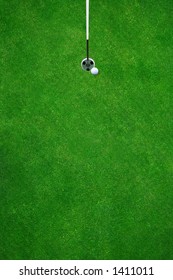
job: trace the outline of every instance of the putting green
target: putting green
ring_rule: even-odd
[[[173,84],[172,73],[173,63],[172,0],[120,1],[104,0],[100,1],[90,0],[90,56],[94,59],[99,70],[99,75],[95,77],[81,69],[81,61],[86,57],[85,44],[85,1],[42,0],[38,1],[30,0],[21,1],[13,0],[0,0],[1,20],[1,42],[0,46],[1,58],[0,74],[1,80],[1,153],[2,157],[0,199],[1,210],[0,215],[1,222],[0,231],[0,259],[173,259],[173,181],[172,177],[173,167],[173,141],[172,96]]]

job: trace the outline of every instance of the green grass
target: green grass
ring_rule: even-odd
[[[1,156],[0,221],[0,259],[173,259],[173,253],[173,126],[172,112],[173,92],[173,81],[172,77],[173,61],[173,33],[172,0],[120,1],[105,0],[99,1],[91,0],[91,30],[90,39],[91,55],[100,71],[99,75],[95,77],[81,70],[80,64],[85,55],[85,1],[41,0],[10,1],[0,0],[0,24],[1,38],[0,46],[1,136]]]

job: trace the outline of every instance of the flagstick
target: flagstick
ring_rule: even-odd
[[[89,0],[86,0],[86,53],[87,57],[86,58],[82,60],[81,65],[82,69],[86,71],[91,71],[92,68],[95,67],[95,63],[93,59],[89,57]]]
[[[89,60],[89,0],[86,0],[86,44],[87,56],[87,60]]]

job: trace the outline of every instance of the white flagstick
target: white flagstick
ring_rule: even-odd
[[[87,56],[87,60],[89,60],[89,0],[86,0],[86,42]]]
[[[86,58],[82,60],[81,65],[83,70],[90,71],[95,65],[95,63],[93,59],[91,58],[89,58],[89,0],[86,0],[86,50],[87,56]]]
[[[86,40],[89,40],[89,0],[86,0]]]

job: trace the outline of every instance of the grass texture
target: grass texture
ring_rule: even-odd
[[[1,41],[0,46],[1,136],[1,150],[0,225],[0,259],[142,259],[173,259],[173,113],[172,109],[173,97],[173,80],[172,76],[173,62],[173,11],[172,0],[133,0],[111,1],[113,0],[90,1],[90,55],[95,61],[101,73],[96,77],[81,70],[80,62],[86,57],[85,42],[85,1],[57,0],[26,0],[22,1],[12,0],[0,0],[0,21]]]

